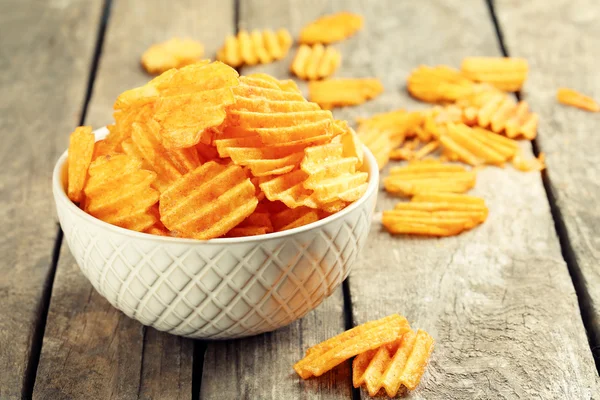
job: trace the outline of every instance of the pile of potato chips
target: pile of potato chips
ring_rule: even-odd
[[[90,127],[80,127],[72,134],[68,160],[68,196],[87,212],[102,220],[131,230],[169,236],[202,239],[230,236],[251,236],[289,229],[311,223],[341,210],[364,194],[367,188],[368,173],[361,170],[363,159],[362,146],[356,134],[345,122],[334,120],[331,113],[304,99],[294,82],[278,80],[263,73],[242,77],[232,68],[219,62],[201,62],[178,69],[171,69],[143,86],[122,93],[115,102],[115,122],[106,138],[96,142]]]
[[[371,397],[383,393],[394,398],[401,389],[414,390],[419,383],[433,349],[434,339],[422,329],[414,333],[405,317],[395,314],[387,317],[360,325],[308,349],[305,357],[293,366],[300,378],[307,379],[313,376],[320,376],[350,358],[355,357],[352,364],[353,374],[353,384],[355,388],[364,386]]]

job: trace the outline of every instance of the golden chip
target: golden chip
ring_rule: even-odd
[[[174,38],[165,42],[153,45],[144,52],[141,59],[141,63],[145,70],[152,74],[162,73],[172,68],[179,68],[199,61],[204,53],[204,46],[199,42],[189,39]]]
[[[217,58],[220,61],[233,67],[238,67],[244,64],[248,65],[263,64],[284,58],[292,44],[292,39],[289,33],[286,29],[280,29],[276,33],[271,30],[267,30],[261,31],[255,30],[250,33],[242,29],[236,36],[228,36],[222,48],[218,51]]]
[[[433,349],[434,339],[422,329],[416,332],[410,331],[406,332],[398,339],[375,350],[363,353],[356,357],[353,363],[353,387],[359,387],[364,384],[370,396],[376,396],[383,389],[389,397],[396,397],[401,386],[405,387],[410,390],[414,390],[419,383]]]
[[[156,173],[142,169],[142,160],[126,155],[107,155],[97,159],[89,166],[89,178],[85,186],[84,192],[87,198],[85,211],[97,218],[114,225],[128,229],[142,232],[155,225],[158,220],[156,216],[156,210],[151,209],[158,203],[159,193],[151,187],[156,179]]]
[[[233,165],[225,166],[212,161],[206,163],[174,182],[168,189],[161,193],[159,209],[162,223],[170,230],[176,232],[181,236],[199,239],[210,239],[224,235],[253,213],[258,203],[255,193],[255,188],[241,166]]]
[[[474,81],[488,83],[502,90],[510,92],[515,92],[520,90],[527,76],[528,70],[528,64],[526,60],[521,58],[501,57],[468,57],[462,60],[461,71],[465,76]]]
[[[67,189],[68,197],[74,202],[80,202],[83,198],[83,191],[88,173],[88,169],[92,160],[94,149],[95,136],[92,132],[92,128],[88,126],[81,126],[76,128],[74,132],[70,135],[70,142],[68,151],[67,168],[68,181],[67,182]]]
[[[426,160],[422,161],[415,161],[406,166],[400,167],[395,167],[390,170],[390,175],[384,179],[385,190],[391,193],[406,196],[412,196],[420,193],[429,192],[440,192],[463,193],[474,187],[476,179],[476,173],[473,171],[467,171],[463,166],[454,164],[443,164],[438,161],[433,161]]]
[[[257,206],[253,213],[251,214],[243,221],[234,228],[229,231],[226,236],[229,237],[234,237],[253,236],[265,234],[273,232],[273,226],[269,209],[269,206],[263,202],[260,202]]]
[[[319,43],[328,44],[348,38],[363,27],[363,17],[357,14],[346,12],[340,12],[335,14],[323,16],[307,25],[300,32],[299,42],[305,44],[315,44]]]
[[[559,88],[557,92],[557,98],[558,102],[575,107],[588,111],[595,112],[600,112],[600,104],[590,97],[582,94],[574,90],[566,88]]]
[[[412,96],[422,101],[434,103],[441,102],[454,101],[470,93],[473,89],[474,83],[459,71],[447,66],[442,65],[434,67],[430,67],[422,65],[412,71],[407,80],[407,89]]]
[[[320,81],[313,81],[309,82],[309,99],[317,103],[324,109],[330,109],[339,106],[349,106],[361,104],[376,97],[382,93],[384,89],[380,81],[375,78],[337,78]]]
[[[396,314],[355,327],[307,350],[305,357],[294,365],[294,369],[304,380],[314,376],[319,376],[338,365],[342,362],[354,356],[379,347],[395,340],[402,334],[410,330],[410,326],[404,317]]]
[[[312,47],[303,44],[299,47],[291,66],[291,72],[297,76],[305,80],[316,80],[326,78],[332,75],[338,67],[341,61],[341,54],[332,47],[317,44]]]
[[[410,202],[398,203],[394,209],[384,211],[382,222],[385,228],[392,234],[408,234],[432,236],[452,236],[474,227],[484,222],[488,214],[488,210],[483,199],[471,196],[447,193],[425,193],[412,197]]]
[[[525,159],[520,152],[517,152],[512,161],[513,166],[517,169],[524,172],[537,171],[541,171],[545,169],[545,155],[543,152],[539,154],[537,158]]]
[[[306,207],[299,207],[295,208],[288,208],[278,213],[273,215],[273,225],[276,232],[283,231],[299,227],[319,220],[319,216],[316,210]]]

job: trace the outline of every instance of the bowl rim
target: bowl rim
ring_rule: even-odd
[[[327,217],[312,223],[284,231],[252,236],[229,238],[216,238],[204,240],[163,236],[134,231],[110,224],[92,216],[79,208],[68,197],[62,181],[62,171],[67,160],[68,149],[64,151],[57,161],[53,170],[52,183],[56,206],[60,207],[59,202],[71,212],[86,221],[94,224],[100,228],[109,230],[120,234],[145,240],[175,244],[193,244],[197,245],[208,244],[231,244],[248,243],[291,236],[318,228],[343,218],[350,213],[361,206],[379,189],[379,169],[375,158],[369,149],[363,144],[363,153],[368,165],[368,186],[363,196],[342,210]],[[93,131],[96,141],[103,139],[109,132],[106,126]]]

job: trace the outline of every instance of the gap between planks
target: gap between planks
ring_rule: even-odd
[[[63,240],[63,232],[59,224],[57,224],[57,231],[52,253],[51,264],[48,278],[44,286],[41,299],[39,306],[39,319],[36,325],[32,339],[30,356],[27,365],[23,387],[23,398],[31,398],[33,394],[43,343],[55,275],[60,256],[60,251]],[[104,0],[94,47],[94,51],[87,82],[85,95],[83,103],[79,125],[83,125],[85,120],[94,85],[97,69],[101,55],[108,20],[110,16],[110,11],[113,0]]]
[[[562,256],[567,266],[577,298],[579,308],[588,339],[588,343],[595,362],[596,368],[600,375],[600,335],[595,335],[592,323],[593,315],[591,311],[591,307],[592,302],[590,294],[583,281],[581,270],[578,265],[576,259],[563,216],[552,188],[550,178],[546,170],[541,172],[543,186],[548,200],[555,228],[559,241]],[[503,31],[496,13],[495,4],[495,0],[485,0],[493,23],[501,52],[506,57],[510,57],[510,53],[504,39]],[[540,146],[537,139],[532,139],[532,148],[534,156],[538,157],[541,151]],[[514,93],[519,102],[522,98],[521,91]]]

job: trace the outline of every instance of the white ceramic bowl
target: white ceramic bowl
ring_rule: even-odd
[[[295,321],[316,307],[337,288],[348,275],[351,267],[367,239],[377,195],[378,183],[378,168],[373,156],[365,147],[365,168],[369,173],[369,186],[363,197],[340,212],[317,222],[283,232],[244,238],[222,238],[205,241],[164,237],[135,232],[108,224],[85,213],[69,200],[65,192],[67,151],[59,158],[53,173],[53,191],[60,223],[70,250],[81,270],[100,294],[121,311],[144,324],[173,334],[196,338],[226,339],[243,337],[274,330]],[[95,131],[97,139],[103,138],[108,131],[104,128]]]

